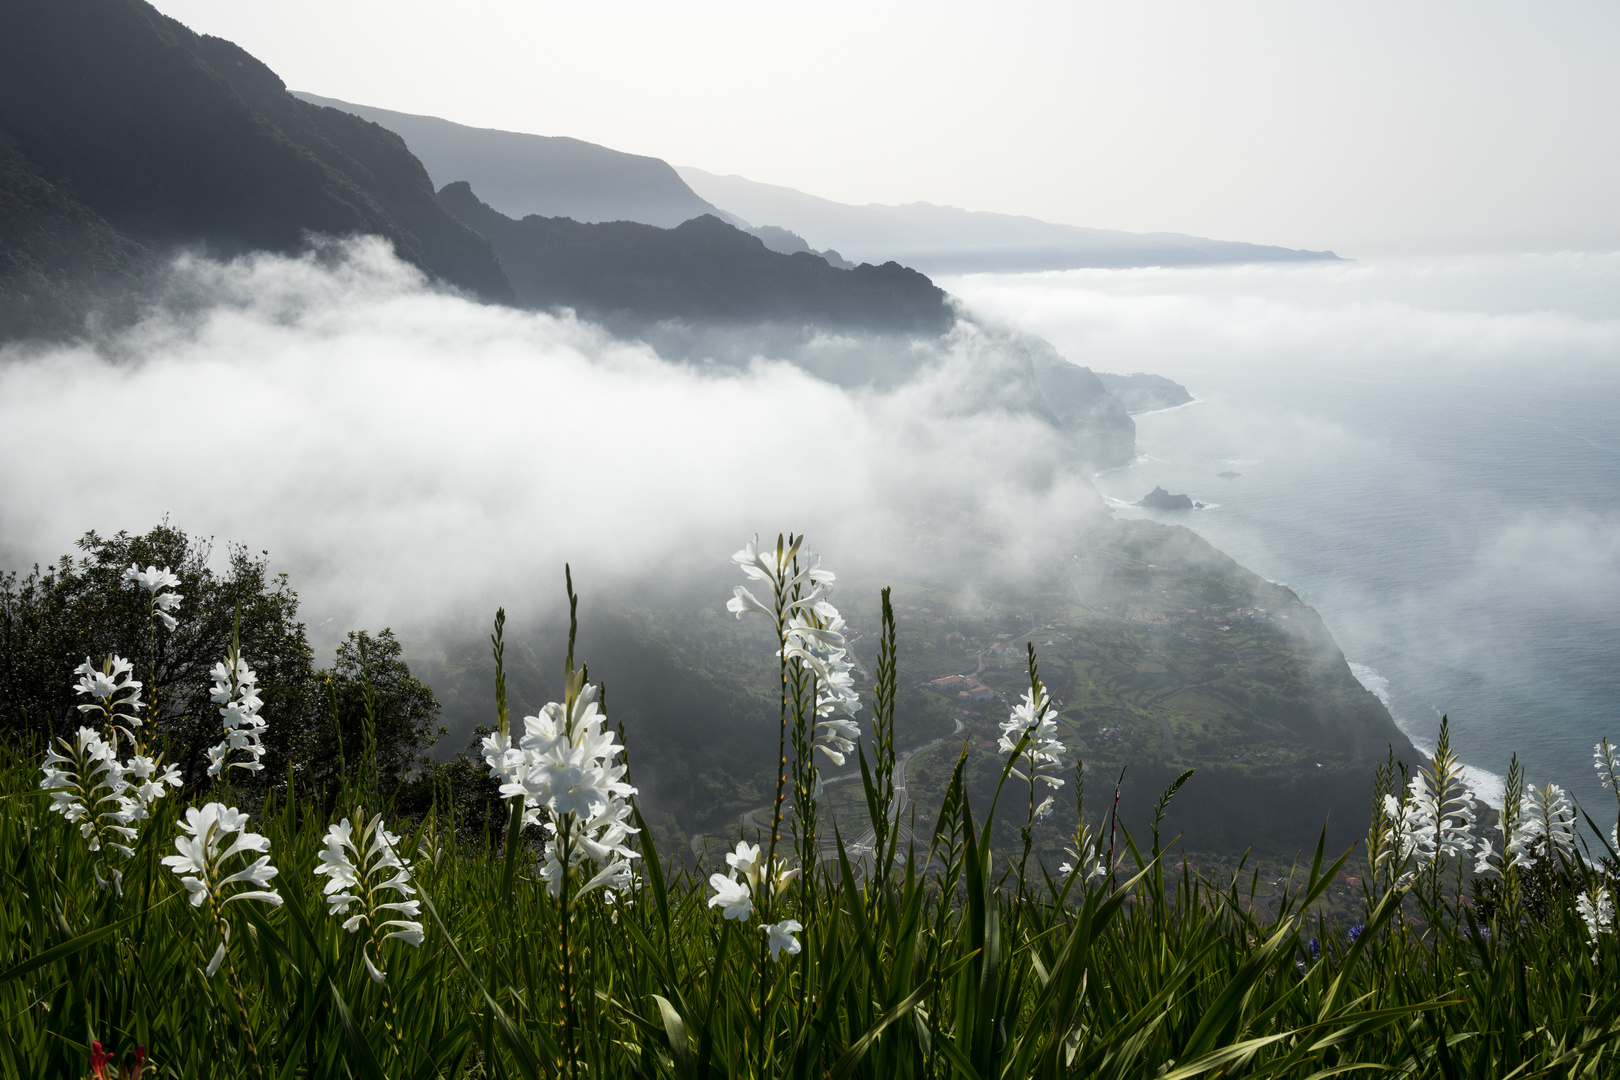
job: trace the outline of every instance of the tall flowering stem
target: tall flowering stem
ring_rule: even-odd
[[[1527,786],[1523,806],[1506,850],[1509,866],[1527,869],[1541,862],[1568,863],[1576,858],[1575,809],[1571,796],[1557,784],[1548,784],[1541,789],[1532,784]]]
[[[854,687],[843,618],[828,599],[836,575],[822,567],[820,558],[803,547],[803,536],[779,535],[774,552],[761,553],[756,542],[750,542],[732,558],[750,579],[769,585],[772,601],[766,605],[745,586],[737,586],[726,608],[739,618],[748,613],[763,615],[772,622],[777,637],[780,682],[779,765],[767,859],[774,860],[783,812],[788,765],[786,749],[790,733],[795,749],[793,772],[801,867],[809,874],[819,857],[816,823],[816,806],[821,787],[817,754],[842,767],[861,732],[853,717],[861,706]]]
[[[241,655],[239,618],[224,662],[216,664],[212,671],[211,700],[218,705],[224,736],[221,742],[206,750],[209,778],[226,779],[229,767],[259,773],[263,768],[261,760],[265,752],[261,737],[267,725],[259,713],[263,703],[258,694],[256,674]],[[230,761],[233,753],[239,753],[246,760]]]
[[[1607,884],[1595,881],[1576,900],[1577,913],[1586,925],[1589,943],[1593,946],[1592,961],[1595,965],[1599,960],[1599,947],[1603,938],[1613,934],[1615,909]]]
[[[225,911],[228,904],[244,901],[280,906],[283,899],[271,883],[279,872],[270,862],[270,839],[250,831],[248,815],[217,801],[187,809],[175,842],[176,853],[161,860],[179,878],[188,895],[190,904],[211,918],[219,935],[219,943],[203,975],[211,980],[223,963],[244,1024],[243,1030],[256,1076],[264,1076],[250,1026],[245,1023],[248,1011],[230,953],[231,927]]]
[[[1509,849],[1523,819],[1525,804],[1525,781],[1523,767],[1514,752],[1511,759],[1504,790],[1504,804],[1498,819],[1497,830],[1501,840],[1501,866],[1499,871],[1487,861],[1475,871],[1489,877],[1496,872],[1501,874],[1501,893],[1505,909],[1510,912],[1517,912],[1519,881],[1519,867],[1508,855]]]
[[[328,904],[328,915],[344,916],[343,929],[352,935],[364,928],[367,936],[361,947],[363,965],[370,980],[383,987],[383,1003],[391,1036],[398,1036],[394,1002],[381,961],[381,947],[392,939],[419,948],[424,939],[424,927],[420,919],[420,901],[412,899],[416,891],[410,869],[398,854],[399,836],[388,831],[381,813],[368,817],[363,807],[357,807],[353,821],[347,817],[329,827],[314,875],[327,878],[323,891]]]
[[[896,763],[894,740],[894,717],[897,689],[896,628],[890,588],[886,587],[881,590],[881,630],[873,698],[874,787],[877,797],[872,823],[874,831],[873,852],[873,872],[880,891],[885,887],[894,855],[891,835],[897,839],[898,809],[895,805],[894,775]]]
[[[1613,746],[1605,736],[1594,748],[1594,766],[1599,773],[1602,785],[1615,793],[1620,802],[1620,749]],[[1616,854],[1620,856],[1620,816],[1610,833],[1611,847]]]
[[[143,570],[138,564],[132,564],[122,574],[123,581],[146,592],[148,604],[148,677],[149,695],[155,704],[157,692],[158,628],[161,624],[166,630],[173,631],[178,624],[172,612],[180,606],[184,595],[174,591],[181,581],[168,567],[159,568],[151,564]]]
[[[1448,718],[1443,717],[1436,749],[1430,761],[1411,776],[1401,798],[1386,793],[1383,803],[1383,818],[1387,823],[1379,868],[1401,889],[1425,876],[1428,891],[1438,900],[1441,874],[1448,859],[1453,861],[1460,882],[1466,860],[1472,860],[1476,870],[1489,866],[1491,851],[1486,839],[1476,844],[1472,831],[1475,819],[1474,794],[1462,778],[1462,764],[1451,748]]]
[[[110,864],[111,853],[131,858],[139,822],[149,819],[151,806],[182,781],[176,768],[141,752],[135,733],[142,725],[141,683],[133,678],[133,664],[113,654],[99,668],[88,659],[74,671],[80,677],[73,689],[92,700],[77,707],[85,719],[100,719],[101,731],[81,726],[73,740],[57,739],[57,747],[47,747],[40,787],[53,795],[50,809],[77,825],[95,859],[92,871],[99,886],[122,894],[122,871]],[[127,761],[121,760],[118,746],[126,739],[135,752]]]
[[[804,538],[800,536],[779,534],[772,559],[762,558],[755,541],[751,541],[731,557],[749,579],[765,583],[770,587],[772,603],[766,606],[745,586],[737,586],[726,608],[740,619],[744,613],[761,614],[772,622],[778,644],[780,707],[778,757],[770,834],[767,840],[767,861],[773,861],[781,830],[788,766],[786,751],[789,727],[791,683],[789,677],[790,659],[786,650],[787,624],[794,601],[792,567]]]
[[[501,726],[483,741],[485,762],[512,807],[508,854],[509,875],[516,848],[516,835],[523,825],[539,825],[548,832],[540,875],[549,895],[559,899],[560,978],[564,997],[563,1042],[569,1076],[578,1070],[574,1047],[577,1027],[571,935],[571,910],[581,899],[597,889],[622,890],[633,886],[632,862],[641,856],[629,846],[638,830],[631,825],[635,788],[627,782],[623,751],[600,706],[600,688],[589,683],[586,667],[575,665],[578,599],[566,570],[570,618],[564,701],[548,703],[538,715],[524,717],[524,734],[514,743],[505,712],[504,676],[501,669],[503,614],[498,616],[493,642],[497,661],[497,695]],[[573,882],[588,861],[595,873],[581,884]]]
[[[1397,835],[1391,808],[1398,812],[1402,787],[1396,780],[1398,773],[1391,746],[1386,762],[1378,765],[1374,773],[1373,805],[1366,846],[1368,897],[1370,903],[1394,885],[1395,880],[1390,849]]]
[[[40,787],[51,794],[50,810],[77,827],[93,857],[92,872],[99,888],[112,888],[121,896],[123,872],[111,863],[111,854],[133,857],[138,804],[132,796],[114,747],[102,739],[92,728],[81,727],[73,740],[58,738],[58,748],[47,747]]]
[[[1064,849],[1070,860],[1059,865],[1059,873],[1066,879],[1079,874],[1078,879],[1083,888],[1106,874],[1101,832],[1090,827],[1085,818],[1084,801],[1084,762],[1077,758],[1074,768],[1075,774],[1075,805],[1077,816],[1077,824],[1072,839],[1073,846]]]
[[[780,701],[778,762],[771,831],[762,865],[777,868],[776,850],[780,838],[788,772],[787,746],[790,735],[794,746],[793,776],[801,877],[801,908],[808,912],[813,884],[810,876],[820,858],[815,806],[821,789],[816,753],[841,766],[861,733],[852,716],[859,707],[840,614],[827,599],[836,576],[821,567],[820,558],[804,548],[802,535],[779,534],[774,549],[761,552],[756,538],[733,555],[733,561],[751,581],[770,587],[768,604],[745,586],[737,586],[726,608],[739,618],[750,613],[764,616],[773,626],[778,648]],[[764,1017],[769,968],[766,959],[767,945],[784,940],[780,935],[791,920],[774,923],[779,890],[773,888],[759,898],[768,932],[759,952],[757,1052],[761,1074],[770,1056]],[[779,957],[782,949],[770,948],[771,957]]]
[[[1002,726],[998,747],[1002,752],[1015,755],[1016,760],[1010,763],[1010,773],[1028,782],[1028,802],[1026,823],[1022,829],[1023,853],[1020,865],[1020,894],[1023,890],[1024,870],[1032,847],[1034,823],[1051,815],[1055,797],[1050,794],[1037,805],[1037,781],[1055,789],[1065,782],[1054,773],[1061,768],[1066,747],[1058,738],[1057,715],[1039,675],[1036,653],[1032,643],[1027,643],[1027,666],[1030,688]]]

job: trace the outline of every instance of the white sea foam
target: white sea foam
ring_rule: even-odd
[[[1179,411],[1194,405],[1203,403],[1204,399],[1195,397],[1193,400],[1172,406],[1149,410],[1130,414],[1133,419],[1148,416]]]
[[[1434,740],[1425,738],[1412,730],[1396,711],[1392,703],[1389,680],[1373,667],[1351,661],[1348,665],[1358,681],[1382,702],[1398,726],[1418,750],[1426,755],[1432,755],[1436,747]],[[1505,777],[1480,767],[1463,764],[1463,777],[1477,797],[1493,808],[1501,809],[1505,799]]]

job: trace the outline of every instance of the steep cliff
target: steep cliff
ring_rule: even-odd
[[[510,290],[488,243],[438,206],[427,173],[395,134],[346,113],[314,106],[292,97],[274,72],[231,42],[196,34],[140,0],[60,0],[0,5],[0,130],[41,180],[57,189],[69,184],[76,200],[124,238],[160,253],[184,245],[225,257],[252,250],[295,251],[310,233],[383,235],[399,253],[436,278],[490,299],[510,299]]]

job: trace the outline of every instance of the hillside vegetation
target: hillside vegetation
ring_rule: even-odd
[[[1166,851],[1163,822],[1190,776],[1178,776],[1158,797],[1149,826],[1132,832],[1112,812],[1077,820],[1061,867],[1041,867],[1030,854],[1058,796],[1084,806],[1084,776],[1032,647],[1025,646],[1024,689],[989,748],[961,747],[930,830],[901,822],[895,716],[902,642],[892,588],[879,592],[874,682],[869,695],[852,690],[849,626],[831,602],[833,578],[795,537],[735,556],[746,577],[726,608],[767,628],[777,679],[777,763],[757,844],[745,836],[695,872],[661,853],[639,810],[635,773],[576,646],[580,603],[569,581],[570,628],[558,699],[520,720],[509,705],[503,612],[491,636],[496,712],[480,753],[502,800],[501,812],[469,831],[447,789],[415,814],[401,808],[380,760],[386,714],[362,648],[360,740],[336,744],[340,772],[324,785],[300,782],[296,764],[260,798],[251,795],[274,722],[238,629],[210,674],[217,725],[206,779],[188,783],[149,723],[174,712],[137,677],[142,660],[87,661],[72,672],[81,728],[49,749],[12,743],[0,752],[0,857],[10,886],[0,894],[0,1059],[8,1075],[483,1077],[1317,1077],[1371,1069],[1416,1077],[1613,1075],[1620,1027],[1620,960],[1613,929],[1614,852],[1578,856],[1568,798],[1511,770],[1507,808],[1495,829],[1478,828],[1443,726],[1438,751],[1413,771],[1378,770],[1365,850],[1335,856],[1322,841],[1261,906],[1253,877],[1206,878]],[[132,565],[119,578],[146,624],[147,669],[189,600],[168,568]],[[866,833],[852,814],[821,838],[822,766],[846,765],[859,764]],[[1320,901],[1347,868],[1363,875],[1354,921],[1324,917]],[[982,802],[967,770],[975,758],[993,777]],[[1605,741],[1596,753],[1613,787],[1620,757]]]

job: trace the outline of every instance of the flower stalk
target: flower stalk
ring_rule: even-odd
[[[211,981],[223,963],[242,1021],[242,1027],[256,1075],[262,1078],[263,1072],[238,974],[230,955],[231,927],[225,910],[229,904],[244,901],[280,906],[284,900],[271,883],[280,871],[270,863],[270,839],[249,830],[250,820],[245,813],[216,801],[187,809],[174,842],[177,854],[166,856],[161,862],[178,876],[192,907],[199,909],[214,923],[220,941],[202,974]]]

